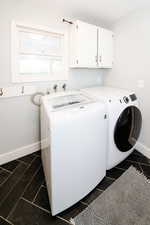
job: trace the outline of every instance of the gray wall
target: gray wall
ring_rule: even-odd
[[[104,75],[105,79],[105,84],[111,86],[125,88],[130,89],[135,91],[138,96],[140,103],[143,116],[143,126],[142,133],[140,138],[140,142],[141,142],[146,146],[150,148],[150,103],[149,99],[150,95],[150,8],[148,9],[143,9],[139,11],[129,15],[126,17],[121,19],[113,28],[115,35],[115,55],[114,66],[112,70],[106,71]],[[144,88],[140,88],[138,84],[139,79],[144,81]]]
[[[0,87],[12,85],[11,80],[10,55],[10,45],[11,35],[10,31],[11,25],[11,21],[14,20],[25,23],[52,27],[56,28],[67,29],[68,25],[65,25],[60,22],[62,17],[51,9],[51,1],[44,1],[45,3],[43,5],[43,1],[33,0],[10,0],[2,0],[0,3],[1,14],[0,19]],[[31,144],[39,140],[39,109],[30,102],[30,96],[20,97],[0,100],[0,154],[2,154],[16,149],[17,148]],[[74,70],[76,69],[70,71],[70,77],[68,82],[69,88],[77,88],[90,86],[102,83],[102,74],[101,70],[80,70]],[[52,84],[49,83],[33,83],[40,88],[38,90],[44,90]]]

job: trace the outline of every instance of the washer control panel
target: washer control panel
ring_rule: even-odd
[[[134,94],[124,96],[118,99],[118,101],[122,104],[123,103],[127,104],[131,102],[138,100],[137,99],[136,95],[133,93]],[[108,102],[111,103],[113,102],[113,99],[109,99]]]
[[[129,98],[126,96],[124,96],[123,99],[126,104],[129,103]]]
[[[122,100],[121,98],[120,101],[122,104],[123,102],[127,104],[131,101],[133,101],[137,100],[137,98],[135,94],[132,94],[128,96],[124,96]]]

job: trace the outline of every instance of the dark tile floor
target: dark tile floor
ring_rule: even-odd
[[[136,151],[134,151],[126,160],[121,163],[116,167],[108,171],[107,172],[106,176],[103,180],[89,195],[84,198],[78,203],[62,213],[55,217],[51,217],[50,209],[47,192],[40,155],[40,152],[35,153],[11,162],[4,165],[0,166],[0,225],[67,225],[69,222],[71,217],[73,217],[80,213],[84,209],[107,188],[127,169],[132,165],[145,174],[150,179],[150,160]]]

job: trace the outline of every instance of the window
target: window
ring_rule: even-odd
[[[68,72],[67,51],[67,41],[66,34],[61,32],[57,32],[51,31],[45,29],[29,27],[23,25],[17,24],[13,22],[12,27],[12,78],[13,82],[29,82],[38,81],[59,80],[63,80],[67,79]]]

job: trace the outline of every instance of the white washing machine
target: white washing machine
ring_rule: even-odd
[[[95,187],[104,177],[106,173],[106,142],[107,128],[106,109],[105,104],[92,100],[89,98],[78,92],[69,92],[67,93],[55,94],[51,96],[45,96],[42,98],[41,113],[41,126],[42,148],[42,159],[46,181],[50,202],[52,215],[55,215],[68,208],[80,200],[95,188]]]
[[[95,99],[103,101],[107,105],[108,119],[108,140],[107,163],[107,170],[111,169],[122,161],[132,152],[140,134],[142,122],[142,118],[137,98],[135,93],[126,90],[102,86],[103,87],[96,87],[84,89],[83,88],[82,92],[88,94],[88,96],[94,97]]]

